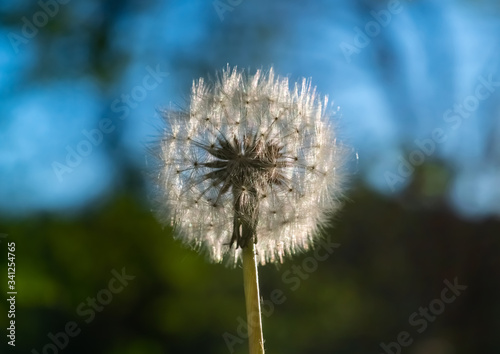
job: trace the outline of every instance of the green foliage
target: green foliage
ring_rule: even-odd
[[[500,266],[498,259],[500,224],[497,219],[472,223],[461,220],[444,209],[415,208],[410,195],[397,202],[388,201],[359,187],[324,237],[340,245],[327,258],[316,259],[314,250],[277,266],[268,266],[260,268],[261,294],[265,303],[263,321],[266,343],[269,352],[294,353],[333,353],[376,352],[381,342],[393,342],[401,331],[411,332],[416,348],[433,339],[449,342],[456,353],[491,352],[499,348],[494,332],[500,330],[498,302]],[[6,254],[6,242],[16,242],[17,320],[17,348],[26,353],[34,348],[40,351],[49,342],[48,333],[62,332],[68,322],[75,321],[82,332],[72,339],[65,351],[71,353],[97,352],[102,353],[230,353],[222,336],[226,332],[238,337],[239,318],[245,319],[245,312],[241,269],[228,269],[222,265],[208,263],[194,251],[183,248],[173,237],[170,228],[162,230],[148,209],[130,195],[117,195],[105,205],[71,218],[45,214],[24,219],[2,222],[1,231],[9,235],[0,244],[1,253]],[[469,288],[420,334],[407,321],[411,314],[441,295],[444,279],[452,280],[456,277]],[[109,287],[113,269],[119,272],[124,266],[128,275],[136,276],[89,322],[77,310],[80,305]],[[233,344],[236,353],[247,352],[246,337],[242,343]],[[0,316],[0,326],[7,326],[7,316]],[[6,261],[1,261],[0,272],[6,274]],[[6,302],[1,302],[0,313],[7,313]],[[272,292],[277,290],[280,296],[274,298]]]

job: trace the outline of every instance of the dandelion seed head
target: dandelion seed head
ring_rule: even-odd
[[[341,178],[339,171],[343,157],[343,149],[337,142],[328,111],[328,98],[319,96],[308,80],[303,80],[290,89],[288,79],[276,76],[272,68],[266,74],[259,69],[253,76],[227,66],[210,86],[202,78],[193,83],[189,104],[186,110],[162,112],[166,125],[156,150],[159,166],[155,179],[159,199],[158,214],[162,221],[175,226],[177,237],[187,244],[206,252],[212,261],[220,262],[226,259],[231,264],[236,265],[241,256],[241,249],[248,242],[254,242],[260,263],[282,262],[284,257],[310,248],[318,234],[318,229],[324,226],[332,212],[337,209]],[[250,239],[245,233],[245,226],[257,237]]]

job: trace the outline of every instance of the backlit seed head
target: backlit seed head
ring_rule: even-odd
[[[206,252],[211,260],[220,262],[224,259],[236,265],[241,256],[241,248],[254,241],[260,263],[282,262],[283,256],[309,249],[317,235],[318,228],[326,223],[330,214],[337,208],[340,191],[340,168],[343,156],[342,148],[337,142],[327,111],[327,98],[319,98],[308,80],[304,80],[290,91],[288,79],[275,76],[273,68],[266,74],[259,70],[253,76],[228,67],[208,86],[202,78],[193,84],[189,105],[185,111],[162,111],[166,126],[154,151],[160,163],[155,179],[158,195],[158,215],[164,223],[175,226],[177,237],[186,243]]]

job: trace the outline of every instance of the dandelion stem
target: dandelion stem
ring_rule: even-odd
[[[247,246],[242,249],[243,272],[244,278],[244,289],[245,295],[249,340],[249,354],[263,354],[264,352],[261,315],[257,265],[254,242],[248,242]]]

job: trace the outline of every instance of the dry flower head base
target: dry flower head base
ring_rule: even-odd
[[[265,73],[259,69],[253,76],[228,67],[208,86],[202,78],[193,84],[189,105],[185,111],[163,111],[166,126],[157,153],[161,164],[156,181],[159,191],[159,216],[164,223],[175,226],[177,237],[187,244],[207,253],[212,262],[226,261],[234,266],[241,258],[241,250],[250,242],[254,243],[260,264],[283,261],[283,257],[310,248],[320,226],[327,222],[329,215],[337,208],[340,180],[338,170],[342,158],[341,147],[337,142],[328,114],[327,99],[318,96],[308,80],[304,80],[290,91],[288,79],[277,77],[272,69]]]
[[[177,237],[187,244],[206,252],[212,261],[220,262],[225,259],[234,266],[242,259],[248,323],[250,353],[264,353],[258,285],[257,263],[282,262],[284,256],[308,249],[313,243],[319,227],[326,223],[331,213],[337,208],[340,183],[338,168],[342,160],[342,148],[337,144],[334,130],[329,119],[327,98],[318,97],[310,82],[305,79],[290,90],[288,79],[275,76],[273,69],[266,73],[259,70],[252,76],[229,66],[208,86],[202,78],[193,84],[189,105],[185,111],[166,110],[163,114],[166,126],[156,152],[160,162],[156,182],[159,193],[159,216],[166,223],[175,226]]]

